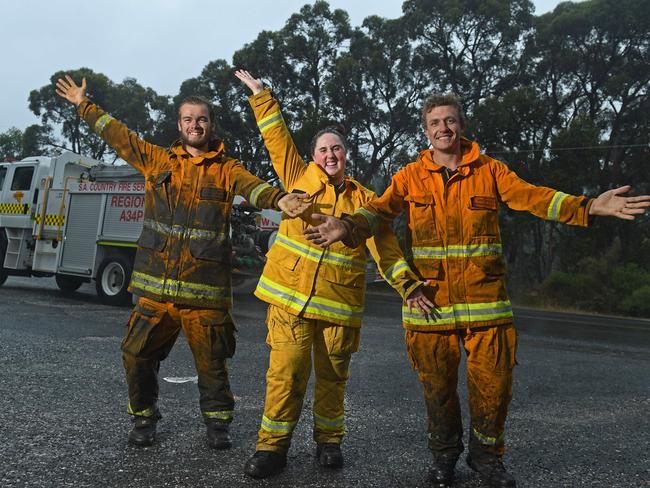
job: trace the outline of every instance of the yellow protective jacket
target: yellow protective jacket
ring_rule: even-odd
[[[168,149],[147,143],[121,123],[86,99],[78,108],[79,114],[122,158],[145,176],[145,212],[142,232],[139,240],[129,292],[159,301],[217,309],[230,309],[232,305],[231,272],[230,214],[234,194],[241,194],[253,205],[264,208],[277,208],[277,202],[285,193],[249,173],[241,163],[226,156],[223,143],[219,140],[211,143],[209,152],[193,158],[178,140]]]
[[[292,314],[346,326],[360,327],[362,319],[365,294],[366,246],[377,263],[380,271],[392,286],[405,298],[421,284],[405,262],[395,237],[387,224],[377,236],[351,249],[338,242],[325,250],[304,238],[303,232],[311,222],[311,214],[316,212],[340,217],[351,213],[374,198],[374,194],[350,177],[345,178],[346,189],[337,196],[323,169],[313,162],[306,164],[301,158],[282,117],[279,105],[268,88],[249,99],[276,172],[287,190],[305,192],[310,195],[311,207],[299,218],[282,218],[277,237],[267,255],[267,262],[255,293],[257,297]]]
[[[422,279],[431,280],[431,288],[435,293],[435,302],[439,309],[439,317],[427,317],[414,310],[403,309],[403,324],[406,329],[423,331],[492,326],[512,322],[512,309],[505,287],[505,265],[498,221],[498,205],[502,203],[512,209],[527,211],[538,217],[575,225],[587,226],[589,222],[588,211],[592,201],[582,196],[572,196],[549,188],[532,185],[522,180],[503,163],[480,153],[477,143],[462,139],[462,161],[457,170],[446,182],[442,174],[445,168],[435,163],[431,149],[422,151],[417,160],[398,171],[393,177],[391,185],[381,197],[367,204],[345,220],[351,232],[345,242],[352,246],[376,232],[380,224],[391,220],[405,210],[407,217],[407,261]]]

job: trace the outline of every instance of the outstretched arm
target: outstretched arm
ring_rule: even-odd
[[[634,220],[636,215],[640,215],[645,213],[647,207],[650,207],[650,195],[646,195],[631,197],[621,196],[632,188],[628,185],[618,188],[607,191],[598,196],[593,202],[589,210],[589,215],[602,216],[611,216],[626,220]]]
[[[84,77],[80,86],[75,83],[71,76],[66,74],[63,78],[59,78],[56,82],[55,93],[77,107],[79,114],[96,134],[102,138],[108,145],[112,147],[121,158],[145,175],[149,172],[155,172],[157,161],[166,159],[166,150],[143,140],[138,135],[131,131],[123,124],[115,119],[91,102],[86,95],[87,83]]]

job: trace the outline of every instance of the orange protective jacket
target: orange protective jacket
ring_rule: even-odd
[[[235,194],[243,195],[252,205],[264,208],[277,208],[277,202],[285,193],[249,173],[241,163],[226,156],[223,143],[219,140],[211,143],[209,152],[193,158],[178,140],[168,149],[147,143],[121,123],[86,99],[78,108],[79,114],[122,158],[145,176],[145,212],[142,232],[140,237],[129,292],[159,301],[217,309],[230,309],[232,305],[230,222],[231,206]]]
[[[255,293],[257,297],[292,314],[346,326],[360,327],[362,319],[365,294],[366,246],[377,263],[380,271],[387,280],[404,298],[421,284],[405,262],[394,234],[385,224],[380,234],[351,248],[338,242],[325,250],[304,238],[303,231],[312,223],[310,215],[315,212],[341,217],[350,214],[376,196],[352,178],[345,177],[346,188],[338,197],[324,170],[313,162],[306,164],[300,156],[283,119],[278,102],[273,97],[269,88],[248,99],[251,105],[275,170],[287,191],[307,192],[311,197],[311,205],[300,218],[282,219],[277,237],[267,255],[267,262]]]
[[[410,266],[423,279],[430,280],[438,311],[437,316],[429,317],[403,307],[403,324],[406,329],[424,331],[482,327],[510,323],[512,319],[512,309],[505,287],[505,265],[498,221],[498,204],[503,203],[512,209],[527,211],[538,217],[586,227],[589,222],[588,211],[592,201],[582,196],[572,196],[549,188],[532,185],[522,180],[503,163],[480,153],[477,143],[462,139],[462,161],[457,170],[446,182],[442,175],[444,167],[434,162],[432,150],[423,150],[416,161],[403,168],[393,176],[391,185],[381,197],[367,204],[345,220],[350,230],[346,243],[352,246],[378,231],[380,224],[397,216],[405,209],[407,217],[406,255]]]

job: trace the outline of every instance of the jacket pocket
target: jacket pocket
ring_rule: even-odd
[[[419,194],[409,194],[405,196],[405,200],[409,205],[408,224],[411,234],[415,237],[414,242],[426,242],[440,238],[437,230],[435,218],[435,200],[433,194],[425,193]]]
[[[293,272],[296,268],[301,258],[301,256],[286,249],[274,243],[266,255],[267,261],[280,266],[290,272]]]
[[[190,253],[194,258],[199,259],[224,263],[230,263],[231,257],[231,247],[229,241],[224,238],[219,238],[209,239],[191,239],[189,245]]]
[[[471,236],[482,236],[495,237],[499,234],[498,227],[498,201],[496,197],[492,196],[487,196],[475,195],[470,197],[468,206],[469,230]]]
[[[140,298],[129,319],[127,332],[121,344],[121,348],[124,353],[132,356],[145,358],[162,360],[166,357],[171,347],[166,348],[152,340],[151,334],[161,322],[165,313],[164,309],[153,306],[150,301],[145,298]]]

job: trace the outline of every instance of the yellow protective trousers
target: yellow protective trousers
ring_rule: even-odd
[[[256,450],[286,452],[290,446],[293,429],[298,422],[312,367],[312,350],[315,376],[315,387],[313,409],[313,438],[318,443],[340,443],[344,435],[344,395],[351,355],[359,349],[360,328],[343,326],[315,319],[307,319],[290,314],[275,306],[269,305],[267,320],[268,331],[267,342],[271,349],[267,376],[265,404]]]
[[[134,415],[151,416],[155,414],[158,397],[158,373],[161,361],[167,357],[182,327],[194,359],[197,373],[200,398],[200,407],[204,420],[230,422],[233,414],[234,400],[229,384],[226,358],[232,357],[235,351],[236,342],[234,333],[235,328],[228,310],[207,309],[156,301],[141,296],[131,314],[126,335],[122,343],[122,354],[129,394],[128,412]]]
[[[461,411],[457,392],[458,372],[462,348],[467,355],[467,380],[471,426],[469,438],[469,449],[473,458],[479,461],[504,455],[505,423],[509,404],[512,397],[512,373],[516,360],[517,337],[514,325],[502,326],[434,332],[422,332],[407,330],[405,338],[409,359],[421,382],[427,409],[429,448],[435,452],[461,453],[463,449]]]

